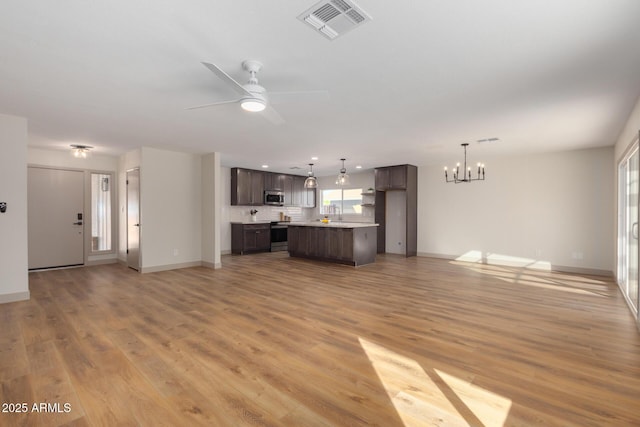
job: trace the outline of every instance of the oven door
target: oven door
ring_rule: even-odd
[[[288,250],[288,227],[285,225],[271,225],[271,251],[284,251]]]

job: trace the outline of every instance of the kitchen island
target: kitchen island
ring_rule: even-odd
[[[357,266],[363,265],[375,262],[377,247],[377,228],[378,224],[368,223],[340,222],[332,222],[325,224],[318,221],[312,222],[293,222],[289,224],[288,233],[288,250],[290,256],[321,260],[331,262]]]

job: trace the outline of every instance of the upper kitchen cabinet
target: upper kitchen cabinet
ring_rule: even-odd
[[[293,190],[292,201],[294,206],[299,206],[305,208],[314,208],[316,205],[316,189],[308,189],[304,187],[304,183],[307,177],[301,176],[293,176]],[[285,201],[286,199],[286,192],[285,194]]]
[[[236,206],[248,206],[263,205],[263,201],[265,186],[265,172],[239,168],[231,168],[231,205]]]
[[[412,165],[399,165],[397,166],[393,166],[377,168],[375,170],[375,187],[377,191],[396,190],[407,190],[407,170]]]
[[[283,185],[282,184],[284,195],[284,206],[299,206],[294,199],[294,176],[284,174],[282,179]]]
[[[265,171],[264,176],[265,176],[264,189],[267,190],[285,191],[285,174],[266,172]]]

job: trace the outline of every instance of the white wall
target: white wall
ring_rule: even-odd
[[[221,236],[221,222],[222,180],[220,166],[220,153],[213,153],[202,156],[202,179],[201,183],[202,193],[202,229],[201,238],[202,248],[201,248],[203,264],[214,268],[221,268],[221,250],[220,246]]]
[[[202,211],[201,196],[201,156],[144,147],[141,150],[140,183],[141,205],[141,236],[142,272],[146,272],[201,264],[201,225]]]
[[[114,156],[96,154],[90,152],[87,158],[77,158],[72,155],[71,148],[67,151],[42,149],[40,148],[28,147],[28,161],[29,165],[45,166],[61,168],[115,172],[118,170],[118,158]]]
[[[9,302],[29,299],[28,270],[28,255],[27,244],[28,240],[27,221],[27,122],[26,118],[4,115],[0,114],[0,202],[7,202],[7,211],[0,214],[0,234],[2,241],[0,248],[0,302]]]
[[[640,96],[629,117],[626,124],[618,138],[615,144],[615,172],[617,176],[617,164],[621,159],[627,149],[638,137],[640,130]]]
[[[445,184],[442,168],[438,166],[421,166],[418,171],[418,253],[450,257],[466,256],[467,260],[483,260],[491,263],[525,265],[605,272],[612,271],[614,248],[614,178],[610,171],[614,153],[613,147],[494,159],[487,162],[487,181],[467,184]]]

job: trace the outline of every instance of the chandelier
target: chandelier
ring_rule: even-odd
[[[468,143],[462,143],[464,150],[464,165],[461,174],[459,161],[452,171],[453,173],[453,177],[451,180],[448,175],[448,170],[446,166],[444,167],[445,179],[447,183],[450,182],[459,183],[483,180],[485,179],[485,165],[482,163],[477,163],[477,176],[472,179],[471,168],[467,166],[467,149]]]

